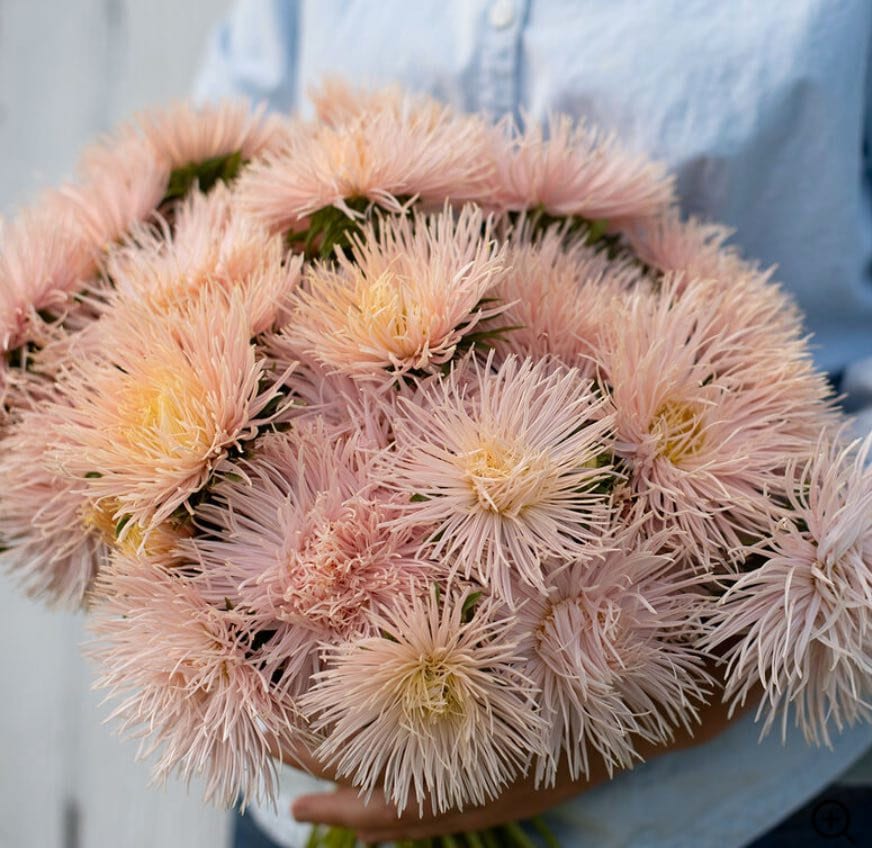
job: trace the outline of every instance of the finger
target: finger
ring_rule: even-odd
[[[404,840],[415,840],[484,830],[494,825],[519,818],[509,809],[494,809],[486,806],[473,808],[463,812],[454,810],[436,815],[427,815],[423,818],[419,818],[416,813],[405,814],[398,819],[396,815],[385,827],[361,827],[358,831],[358,839],[365,844],[386,843]]]
[[[348,787],[338,787],[335,791],[302,796],[296,799],[292,806],[292,814],[296,821],[344,827],[354,830],[381,830],[396,826],[398,820],[397,809],[376,795],[368,800],[361,799],[356,790]]]
[[[462,833],[478,832],[534,816],[555,805],[561,798],[548,791],[535,791],[531,785],[519,783],[512,786],[499,798],[486,805],[468,808],[462,811],[451,810],[441,814],[420,819],[416,816],[411,819],[393,820],[388,827],[376,828],[363,828],[357,832],[360,840],[364,844],[393,842],[401,840],[416,840]]]

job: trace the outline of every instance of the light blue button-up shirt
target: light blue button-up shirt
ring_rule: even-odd
[[[858,405],[872,401],[872,205],[869,136],[872,132],[867,79],[872,51],[872,4],[867,0],[551,0],[241,0],[217,31],[196,87],[200,99],[242,93],[278,109],[307,111],[306,91],[327,76],[343,76],[359,84],[398,83],[433,94],[464,109],[542,119],[553,111],[586,116],[621,135],[624,143],[666,161],[677,175],[684,210],[733,226],[736,242],[746,254],[779,266],[777,276],[804,308],[820,365],[831,371],[849,370]],[[774,735],[759,745],[750,715],[704,746],[662,756],[560,808],[550,817],[566,846],[725,847],[744,845],[835,777],[872,742],[872,729],[864,725],[838,737],[833,752],[811,749],[794,733],[785,745]]]

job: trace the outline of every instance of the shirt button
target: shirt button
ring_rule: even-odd
[[[494,0],[489,11],[489,20],[491,25],[496,29],[504,29],[510,26],[515,20],[515,6],[513,0]]]

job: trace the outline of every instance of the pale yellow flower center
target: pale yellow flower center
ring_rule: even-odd
[[[119,520],[114,517],[117,507],[117,501],[105,501],[100,504],[90,505],[83,511],[82,520],[85,527],[96,531],[107,545],[116,549],[127,555],[134,555],[139,549],[144,537],[143,529],[138,525],[127,527],[123,538],[119,540],[117,532]]]
[[[702,417],[704,407],[697,403],[678,401],[665,401],[655,412],[650,427],[650,432],[657,438],[658,454],[677,465],[686,459],[698,455],[705,446],[705,436]]]
[[[118,406],[119,416],[121,420],[120,435],[134,450],[141,447],[152,448],[165,455],[180,451],[187,453],[199,452],[207,449],[211,443],[211,429],[191,408],[201,399],[202,387],[193,380],[186,380],[183,374],[161,368],[154,371],[145,379],[130,387]]]
[[[114,518],[115,504],[105,501],[99,505],[89,505],[82,512],[82,522],[86,528],[96,531],[107,544],[112,545],[115,541],[115,531],[117,522]]]
[[[404,335],[407,329],[408,313],[401,290],[395,283],[392,276],[385,274],[361,288],[358,305],[362,316],[380,324],[393,336],[400,337]]]
[[[169,555],[181,535],[168,523],[162,524],[147,532],[139,523],[127,522],[120,527],[120,519],[114,518],[118,508],[118,502],[110,499],[97,504],[90,505],[82,511],[82,522],[86,528],[96,531],[107,545],[128,556],[135,556],[141,552],[148,556],[162,556]]]
[[[373,280],[360,280],[355,299],[354,308],[349,311],[347,317],[349,335],[359,339],[371,339],[380,347],[387,349],[399,360],[413,359],[426,350],[430,335],[429,321],[425,321],[421,306],[410,302],[394,275],[388,272]]]
[[[205,271],[182,276],[174,276],[171,283],[156,288],[148,293],[148,303],[155,312],[171,313],[191,303],[195,303],[212,278]]]
[[[402,682],[403,699],[403,707],[405,714],[419,721],[430,721],[463,714],[463,699],[458,676],[454,664],[444,651],[438,651],[432,654],[420,656],[407,672]]]
[[[545,499],[554,479],[553,465],[547,456],[540,453],[527,451],[499,439],[483,439],[478,446],[460,456],[460,463],[478,506],[486,511],[507,515],[515,515]]]

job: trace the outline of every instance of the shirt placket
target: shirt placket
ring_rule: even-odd
[[[521,0],[491,0],[486,9],[481,54],[480,109],[493,120],[507,113],[517,116],[518,102],[518,71],[520,39],[523,21],[526,15],[526,3]]]

